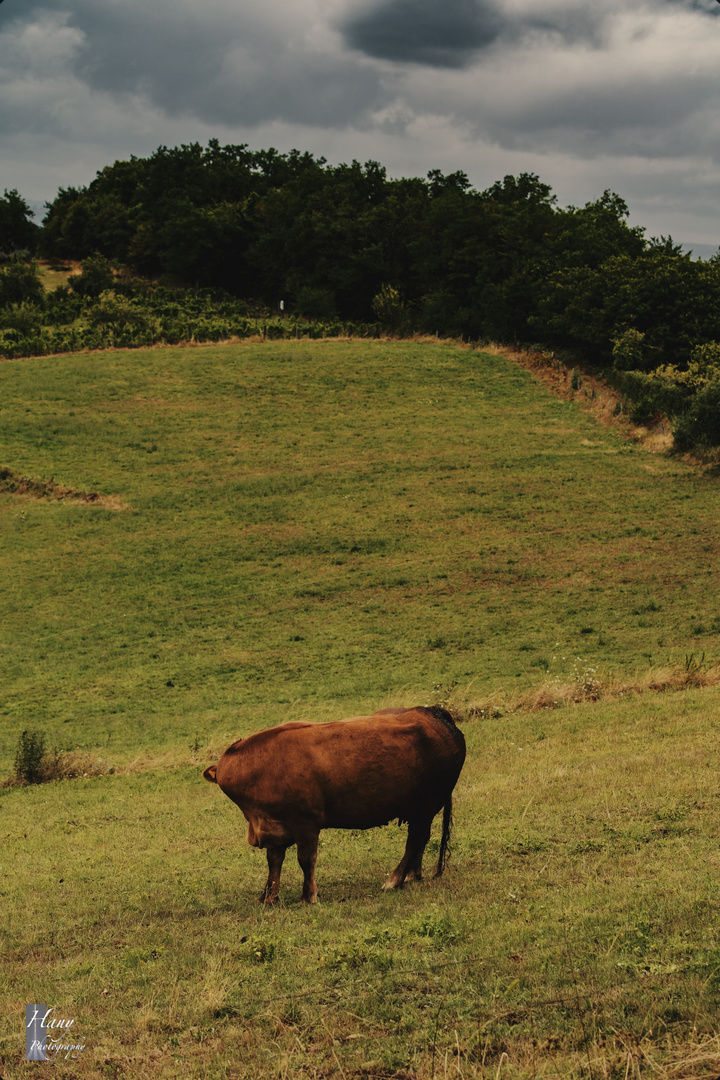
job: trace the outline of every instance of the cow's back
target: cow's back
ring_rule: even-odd
[[[444,710],[417,708],[406,710],[387,710],[370,716],[319,724],[289,723],[256,734],[232,745],[217,764],[216,779],[221,788],[249,817],[258,813],[278,821],[306,821],[320,828],[369,828],[397,818],[407,820],[421,805],[436,813],[445,803],[458,778],[465,756],[465,739]]]

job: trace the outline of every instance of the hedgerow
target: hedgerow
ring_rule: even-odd
[[[258,337],[269,340],[354,336],[376,336],[381,329],[378,325],[346,323],[336,319],[321,322],[294,317],[272,317],[266,309],[232,297],[220,289],[188,290],[159,286],[126,276],[117,277],[111,286],[98,293],[92,288],[82,288],[61,286],[49,295],[41,307],[36,301],[37,268],[30,266],[32,272],[21,278],[31,299],[24,299],[22,291],[0,310],[0,356],[10,359],[109,348],[139,348]],[[98,267],[92,263],[93,281],[97,276]],[[76,276],[76,283],[82,280],[84,273]]]

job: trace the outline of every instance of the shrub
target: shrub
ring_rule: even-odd
[[[708,342],[696,346],[692,349],[689,362],[685,368],[681,369],[674,365],[666,365],[658,369],[657,374],[678,385],[686,387],[692,390],[697,390],[720,378],[720,342]]]
[[[285,328],[282,324],[275,322],[271,322],[267,324],[265,333],[268,340],[279,340],[285,338]]]
[[[617,337],[613,339],[613,346],[612,351],[614,368],[621,371],[644,370],[646,365],[645,354],[643,349],[644,333],[632,328],[628,328]]]
[[[389,284],[383,284],[380,290],[372,300],[372,309],[383,330],[393,333],[398,333],[403,329],[407,321],[407,309],[397,288]]]
[[[90,310],[88,320],[91,326],[109,330],[117,337],[124,336],[133,338],[138,334],[145,339],[154,331],[154,321],[150,312],[138,303],[123,296],[119,296],[110,291],[104,291]]]
[[[25,302],[12,304],[0,311],[0,329],[7,330],[15,330],[26,336],[39,331],[42,325],[43,317],[40,308],[33,303]]]
[[[37,264],[33,262],[26,263],[15,261],[0,269],[0,308],[13,304],[20,304],[27,302],[40,306],[44,306],[45,300],[45,291],[39,276]]]
[[[690,392],[683,386],[662,376],[660,372],[649,374],[633,370],[608,373],[608,381],[616,389],[631,403],[630,416],[634,423],[645,424],[659,416],[678,416],[686,410]]]
[[[681,452],[689,450],[720,446],[720,376],[700,388],[696,393],[683,414],[678,417],[673,429],[675,448]]]
[[[96,254],[85,259],[81,264],[81,274],[72,276],[68,280],[68,285],[79,295],[91,297],[98,297],[104,292],[112,287],[114,280],[114,276],[110,262],[102,255]]]
[[[40,783],[42,778],[42,760],[45,753],[45,735],[40,732],[27,729],[21,733],[18,743],[15,759],[15,774],[18,781],[29,784]]]
[[[307,319],[314,320],[322,320],[334,318],[337,314],[337,308],[334,294],[329,290],[311,286],[303,286],[298,289],[294,307],[296,311]]]

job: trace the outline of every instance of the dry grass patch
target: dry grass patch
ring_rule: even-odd
[[[697,688],[720,686],[720,663],[705,665],[704,654],[699,660],[690,654],[682,668],[657,667],[631,679],[605,679],[592,667],[576,658],[571,679],[548,678],[537,687],[513,697],[496,692],[485,698],[462,704],[458,701],[451,707],[458,718],[481,719],[497,716],[506,712],[534,712],[577,704],[616,701],[631,695],[674,692]]]
[[[52,476],[49,480],[38,480],[20,475],[10,468],[0,466],[0,492],[37,499],[67,500],[91,504],[114,510],[130,509],[117,495],[102,495],[94,491],[83,491],[58,484]]]
[[[116,769],[95,755],[81,750],[54,750],[43,754],[31,779],[17,771],[0,784],[4,788],[49,783],[54,781],[96,777],[115,773]]]

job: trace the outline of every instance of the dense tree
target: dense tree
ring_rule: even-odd
[[[9,255],[19,251],[27,251],[31,253],[35,251],[40,233],[40,228],[32,220],[34,213],[16,189],[9,190],[5,189],[4,195],[0,200],[0,257]]]
[[[306,152],[250,151],[245,144],[223,146],[216,141],[158,149],[149,157],[118,161],[101,170],[87,188],[61,190],[47,211],[42,242],[45,253],[81,260],[99,254],[153,280],[196,288],[218,287],[274,310],[282,299],[286,308],[314,317],[374,320],[373,300],[387,287],[402,298],[405,328],[502,340],[532,340],[571,348],[594,360],[610,364],[614,339],[632,329],[643,336],[643,354],[650,363],[685,362],[695,344],[713,339],[720,308],[720,264],[694,262],[668,236],[646,241],[643,228],[629,226],[627,204],[610,190],[582,207],[560,208],[549,186],[531,172],[505,178],[483,191],[474,191],[465,173],[431,170],[425,178],[390,179],[378,161],[332,166]]]

